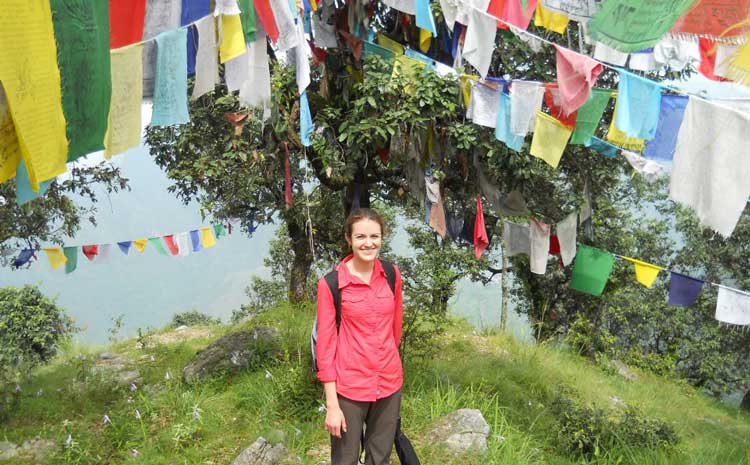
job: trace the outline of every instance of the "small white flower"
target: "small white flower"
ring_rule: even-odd
[[[131,383],[130,386],[130,391],[133,392],[137,390],[137,387],[135,383]]]
[[[73,443],[72,436],[71,434],[68,434],[66,439],[65,442],[66,445],[69,446]]]
[[[199,408],[197,404],[194,404],[192,408],[192,418],[195,420],[201,420],[201,417],[202,409]]]
[[[19,394],[21,392],[21,388],[19,384],[16,384],[15,387],[15,394]]]
[[[43,394],[43,389],[40,388],[37,392],[37,397],[41,397]]]
[[[150,357],[150,361],[153,362],[155,361],[155,358],[152,354]]]
[[[133,398],[129,396],[126,401],[127,404],[129,404],[133,403]]]
[[[327,410],[325,405],[321,404],[320,405],[318,409],[318,412],[326,412],[326,410]]]
[[[139,454],[138,450],[134,448],[130,450],[132,451],[131,452],[133,456],[133,457],[137,458]]]
[[[141,420],[141,414],[138,409],[135,409],[134,415],[137,420]]]
[[[109,416],[105,414],[102,420],[103,424],[111,424],[111,420]]]
[[[168,370],[165,374],[164,379],[166,380],[170,380],[171,378],[171,376]]]
[[[265,372],[265,377],[266,379],[270,379],[272,377],[271,373],[267,370]]]

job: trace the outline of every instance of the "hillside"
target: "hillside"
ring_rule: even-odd
[[[193,327],[179,331],[165,330],[103,348],[81,347],[67,350],[65,355],[37,372],[21,388],[17,406],[0,428],[0,439],[18,444],[35,437],[51,440],[52,455],[43,461],[17,456],[0,464],[228,464],[261,434],[273,442],[282,442],[306,464],[328,464],[328,440],[322,427],[323,413],[319,411],[322,389],[311,379],[308,335],[313,309],[279,306],[249,322],[236,326]],[[528,345],[499,334],[477,334],[464,322],[456,321],[445,336],[436,341],[435,356],[427,361],[406,360],[403,413],[403,426],[424,464],[567,464],[578,463],[621,464],[750,464],[750,419],[679,382],[632,370],[634,381],[557,347]],[[255,360],[255,368],[190,386],[181,379],[182,368],[192,359],[196,351],[225,334],[261,324],[277,327],[282,340],[278,361]],[[478,408],[491,427],[486,455],[452,457],[425,436],[432,422],[458,408]],[[105,366],[124,362],[122,376],[126,380],[136,368],[142,379],[132,385],[116,385]]]

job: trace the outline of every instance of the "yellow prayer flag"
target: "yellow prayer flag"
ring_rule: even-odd
[[[17,167],[21,158],[20,147],[19,147],[14,125],[6,102],[2,85],[0,85],[0,183],[4,182],[15,177]]]
[[[750,86],[750,34],[748,34],[746,38],[746,42],[737,49],[734,53],[733,60],[730,64],[726,74],[726,77],[746,86]]]
[[[208,248],[212,247],[216,245],[216,241],[211,227],[206,227],[200,228],[201,237],[201,241],[203,248]]]
[[[41,182],[51,179],[66,171],[68,144],[66,133],[66,123],[62,106],[61,78],[57,63],[57,48],[54,35],[50,5],[49,1],[4,0],[2,18],[0,26],[0,81],[4,88],[7,105],[15,130],[20,154],[26,165],[32,190],[37,192]],[[1,175],[6,176],[8,160],[0,161]]]
[[[560,34],[564,33],[567,27],[569,20],[568,16],[554,12],[544,8],[539,1],[536,8],[534,22],[535,25]]]
[[[477,81],[480,77],[475,75],[462,74],[460,78],[460,87],[465,107],[468,108],[470,103],[472,86],[471,81]]]
[[[615,105],[615,110],[613,114],[612,120],[607,133],[605,139],[613,144],[630,151],[643,152],[645,145],[645,140],[629,136],[617,128],[616,124],[617,102]]]
[[[220,61],[222,64],[241,55],[247,51],[241,24],[240,15],[221,15],[221,40],[219,54],[220,52]]]
[[[132,241],[133,245],[135,248],[139,253],[143,253],[145,249],[148,242],[148,240],[146,239],[138,239]]]
[[[67,258],[64,253],[63,249],[60,247],[49,247],[47,248],[43,248],[43,250],[46,254],[49,260],[52,269],[55,270],[63,265],[67,262]]]
[[[312,12],[316,12],[318,8],[318,6],[316,0],[309,0],[309,2]]]
[[[382,33],[377,33],[377,43],[381,46],[392,51],[397,55],[404,55],[404,47],[399,43],[391,39]]]
[[[635,270],[636,280],[648,288],[651,288],[662,268],[658,266],[651,264],[629,257],[621,257],[624,259],[634,264]]]
[[[431,45],[432,35],[431,31],[420,28],[419,30],[420,34],[419,39],[419,48],[423,53],[427,53]]]
[[[122,153],[131,148],[139,145],[141,136],[141,106],[143,91],[142,87],[143,77],[142,57],[143,45],[139,44],[110,51],[112,88],[107,131],[105,137],[105,158],[109,159],[114,155]]]
[[[551,116],[539,111],[536,115],[535,127],[530,150],[531,155],[543,160],[555,169],[557,167],[572,133],[572,128],[567,127]]]

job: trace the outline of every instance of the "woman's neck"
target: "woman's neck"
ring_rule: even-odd
[[[359,259],[354,255],[348,263],[350,264],[352,270],[358,273],[365,274],[372,272],[374,268],[375,260],[370,261],[366,261]]]

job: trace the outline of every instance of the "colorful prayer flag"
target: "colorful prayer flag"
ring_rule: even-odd
[[[42,249],[48,257],[52,270],[56,270],[67,262],[67,258],[63,251],[62,247],[48,247]]]
[[[135,248],[139,253],[143,253],[145,249],[148,242],[148,240],[146,239],[140,239],[136,240],[133,240],[132,243]]]
[[[118,246],[122,252],[123,254],[128,255],[130,249],[132,244],[132,241],[124,241],[122,242],[117,242]]]
[[[140,144],[141,130],[141,106],[143,91],[143,77],[142,56],[143,46],[139,44],[111,51],[111,68],[112,90],[107,132],[105,140],[105,158],[110,158]]]
[[[477,198],[477,211],[474,223],[473,241],[475,258],[479,260],[482,254],[489,244],[489,240],[486,229],[485,224],[483,210],[481,201],[481,197],[478,193]]]
[[[605,138],[608,141],[621,148],[641,153],[645,146],[645,140],[630,136],[618,129],[617,118],[617,108],[619,104],[619,98],[616,104],[612,120]]]
[[[39,188],[38,192],[34,192],[31,187],[29,177],[23,160],[20,160],[17,168],[15,180],[16,188],[16,202],[19,206],[35,199],[43,196],[53,180],[45,181],[39,184]]]
[[[654,138],[646,143],[644,157],[655,160],[668,161],[672,161],[677,141],[677,138],[687,104],[689,100],[687,96],[669,95],[664,95],[661,99],[661,104],[659,120]]]
[[[510,127],[511,109],[511,103],[510,96],[501,90],[500,94],[495,131],[495,136],[497,140],[505,143],[507,147],[519,152],[521,151],[524,141],[524,137],[517,135],[512,132]]]
[[[221,42],[219,46],[220,61],[222,64],[245,53],[246,49],[246,44],[244,38],[240,16],[238,15],[221,15]]]
[[[86,245],[81,247],[83,253],[89,261],[92,261],[97,257],[98,253],[98,245]]]
[[[750,31],[750,23],[746,22],[750,15],[750,0],[701,0],[695,2],[687,12],[678,18],[669,32],[680,34],[690,34],[698,36],[719,36],[734,37]]]
[[[596,296],[601,296],[605,287],[613,266],[615,258],[612,253],[582,244],[578,248],[575,260],[570,287],[573,289]]]
[[[215,223],[217,224],[213,224],[213,228],[214,234],[217,239],[227,235],[226,230],[223,224],[219,223]]]
[[[66,269],[66,274],[70,274],[77,268],[78,254],[78,247],[64,247],[63,252],[66,258],[67,259],[65,263]]]
[[[730,324],[746,326],[750,324],[750,293],[745,292],[723,286],[719,286],[715,315],[716,320]]]
[[[596,151],[602,155],[608,158],[615,158],[619,149],[618,147],[600,139],[596,137],[591,137],[584,145],[589,148]]]
[[[661,104],[661,86],[655,82],[625,71],[619,71],[618,96],[615,119],[618,129],[630,136],[645,140],[652,139],[655,135],[659,117]]]
[[[542,27],[546,29],[559,34],[563,34],[568,26],[569,18],[567,15],[554,12],[545,8],[542,4],[538,4],[535,11],[534,22],[535,26]]]
[[[200,227],[201,242],[202,248],[206,249],[212,247],[216,245],[216,241],[212,231],[210,227]]]
[[[668,303],[671,305],[689,307],[693,305],[699,294],[705,281],[675,272],[670,272],[670,282]]]
[[[659,273],[664,268],[629,257],[621,257],[625,260],[634,264],[636,280],[648,288],[652,287]]]
[[[12,268],[19,268],[27,263],[34,257],[35,253],[35,249],[23,249],[19,254],[14,260],[12,264]]]
[[[190,236],[192,247],[192,252],[197,252],[203,249],[201,238],[201,230],[190,230]]]
[[[430,5],[430,0],[416,0],[415,4],[416,10],[416,23],[417,27],[428,32],[429,34],[427,38],[428,45],[426,49],[429,49],[429,44],[432,36],[437,36],[435,24]],[[424,53],[428,52],[422,48],[422,38],[423,34],[420,30],[420,48]]]
[[[138,42],[142,40],[146,8],[146,0],[109,0],[110,42],[110,48],[114,49],[122,47]]]
[[[585,103],[578,109],[575,129],[571,137],[570,144],[585,144],[595,133],[601,119],[603,113],[609,101],[611,95],[610,91],[599,89],[593,89]]]
[[[148,241],[159,254],[162,255],[168,256],[169,254],[167,250],[161,237],[150,237],[152,238],[148,238]]]
[[[530,150],[530,154],[541,159],[554,168],[557,168],[572,132],[571,128],[567,127],[554,118],[538,110],[536,117],[535,130],[533,136]]]
[[[175,235],[167,235],[163,236],[164,243],[165,243],[169,251],[170,255],[175,256],[179,254],[179,248],[174,236]]]
[[[188,123],[190,120],[187,99],[187,69],[186,48],[187,32],[184,27],[156,35],[157,53],[156,74],[155,78],[153,111],[150,126],[168,126]]]

